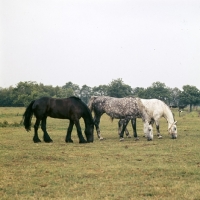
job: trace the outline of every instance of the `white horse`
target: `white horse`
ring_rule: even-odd
[[[141,101],[144,106],[150,115],[153,121],[156,125],[157,133],[158,138],[162,138],[162,136],[160,133],[159,126],[160,122],[160,118],[163,117],[167,120],[168,124],[168,131],[172,138],[172,139],[176,139],[177,137],[177,128],[176,123],[178,122],[174,120],[174,117],[170,109],[163,101],[156,99],[141,99]],[[131,120],[134,133],[135,134],[137,134],[136,129],[136,120]],[[119,123],[119,130],[123,122],[123,120],[120,120]],[[129,136],[129,133],[127,129],[125,129],[126,135]]]

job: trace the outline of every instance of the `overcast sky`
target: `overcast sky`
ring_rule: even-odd
[[[0,0],[0,87],[7,88],[5,87],[14,86],[21,81],[35,81],[46,85],[61,86],[70,81],[81,86],[85,84],[92,87],[104,84],[108,84],[114,79],[122,78],[123,82],[133,87],[147,87],[151,86],[153,82],[159,81],[172,88],[177,87],[181,90],[183,85],[192,85],[200,89],[200,0]]]

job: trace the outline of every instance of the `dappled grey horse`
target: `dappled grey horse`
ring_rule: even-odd
[[[124,131],[126,127],[129,120],[134,119],[138,117],[142,118],[144,125],[144,133],[147,137],[147,140],[152,140],[153,136],[153,131],[151,123],[151,119],[147,111],[139,98],[128,97],[124,98],[117,98],[106,96],[92,96],[88,104],[89,109],[94,112],[94,123],[96,128],[98,139],[104,139],[101,135],[99,125],[101,116],[105,113],[111,117],[111,119],[123,119],[124,121],[121,131],[120,136],[120,141],[123,140]],[[134,136],[137,138],[137,135]]]

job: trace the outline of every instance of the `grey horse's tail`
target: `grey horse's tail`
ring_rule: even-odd
[[[89,101],[88,103],[88,107],[92,113],[93,110],[93,104],[94,100],[98,97],[96,96],[92,96]]]

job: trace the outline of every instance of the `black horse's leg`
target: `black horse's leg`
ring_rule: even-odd
[[[44,117],[42,120],[41,128],[43,131],[43,137],[44,141],[48,143],[53,142],[53,141],[50,137],[46,130],[46,121],[47,117]]]
[[[81,128],[80,125],[79,120],[75,120],[75,122],[74,122],[76,127],[79,139],[79,143],[87,143],[87,142],[84,138],[82,134]]]
[[[96,129],[98,138],[101,140],[105,139],[101,136],[99,125],[100,123],[100,119],[101,115],[97,115],[95,114],[94,120],[94,124]]]
[[[71,119],[70,122],[70,123],[68,128],[66,137],[65,142],[68,143],[73,143],[73,140],[71,139],[71,135],[74,123]]]
[[[132,119],[131,118],[131,122],[134,134],[133,132],[133,135],[136,140],[138,140],[139,139],[137,135],[136,124],[136,118]]]
[[[125,139],[123,138],[124,132],[127,126],[128,120],[123,120],[124,123],[123,123],[120,135],[120,141],[123,141]]]
[[[36,143],[41,142],[41,141],[38,136],[38,130],[40,122],[39,118],[38,120],[37,118],[34,126],[34,135],[33,139],[34,143]]]

